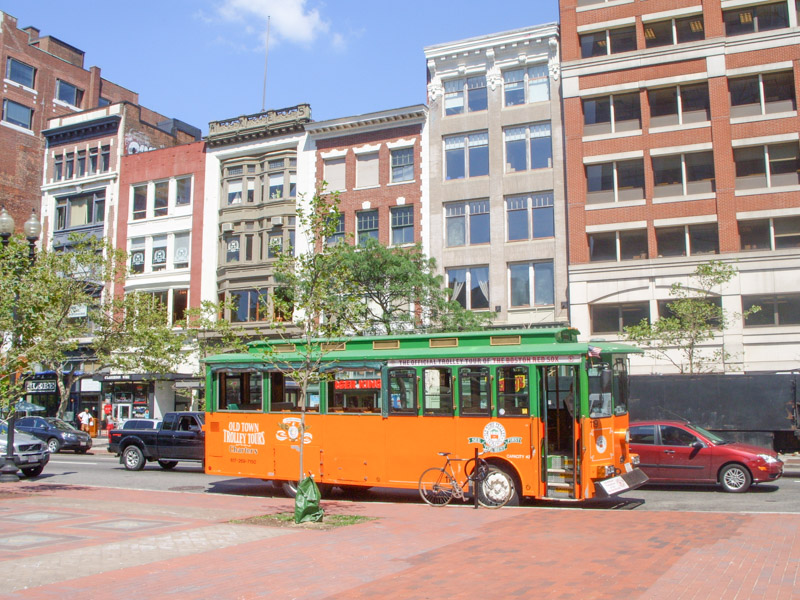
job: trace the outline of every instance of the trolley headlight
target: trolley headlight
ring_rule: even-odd
[[[758,457],[768,464],[773,464],[779,462],[776,458],[770,455],[764,454],[759,454]]]
[[[614,475],[616,471],[614,465],[602,465],[597,467],[597,478],[605,478]]]

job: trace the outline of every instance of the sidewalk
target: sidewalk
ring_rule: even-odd
[[[739,514],[525,508],[474,510],[466,506],[435,508],[420,504],[322,502],[327,513],[357,514],[378,517],[372,521],[327,531],[231,524],[230,519],[293,510],[293,502],[285,499],[79,487],[24,481],[0,486],[0,565],[3,575],[1,598],[180,598],[304,598],[481,598],[681,599],[800,598],[800,514]]]

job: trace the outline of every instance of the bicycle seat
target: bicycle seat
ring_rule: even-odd
[[[438,452],[438,454],[445,457],[450,455],[452,453],[448,452]]]

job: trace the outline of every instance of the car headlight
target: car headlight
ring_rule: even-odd
[[[764,454],[759,454],[758,457],[763,460],[768,464],[771,464],[779,462],[776,458],[770,455]]]
[[[77,438],[76,434],[70,433],[66,433],[62,436],[66,439],[73,440]]]

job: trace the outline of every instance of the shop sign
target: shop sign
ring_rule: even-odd
[[[25,387],[26,393],[43,394],[56,393],[57,389],[57,385],[55,380],[47,380],[37,381],[27,381]]]
[[[373,380],[336,380],[334,384],[335,389],[381,389],[381,379],[375,379]]]
[[[88,313],[88,308],[86,304],[76,304],[70,306],[68,314],[68,318],[77,318],[86,317]]]

